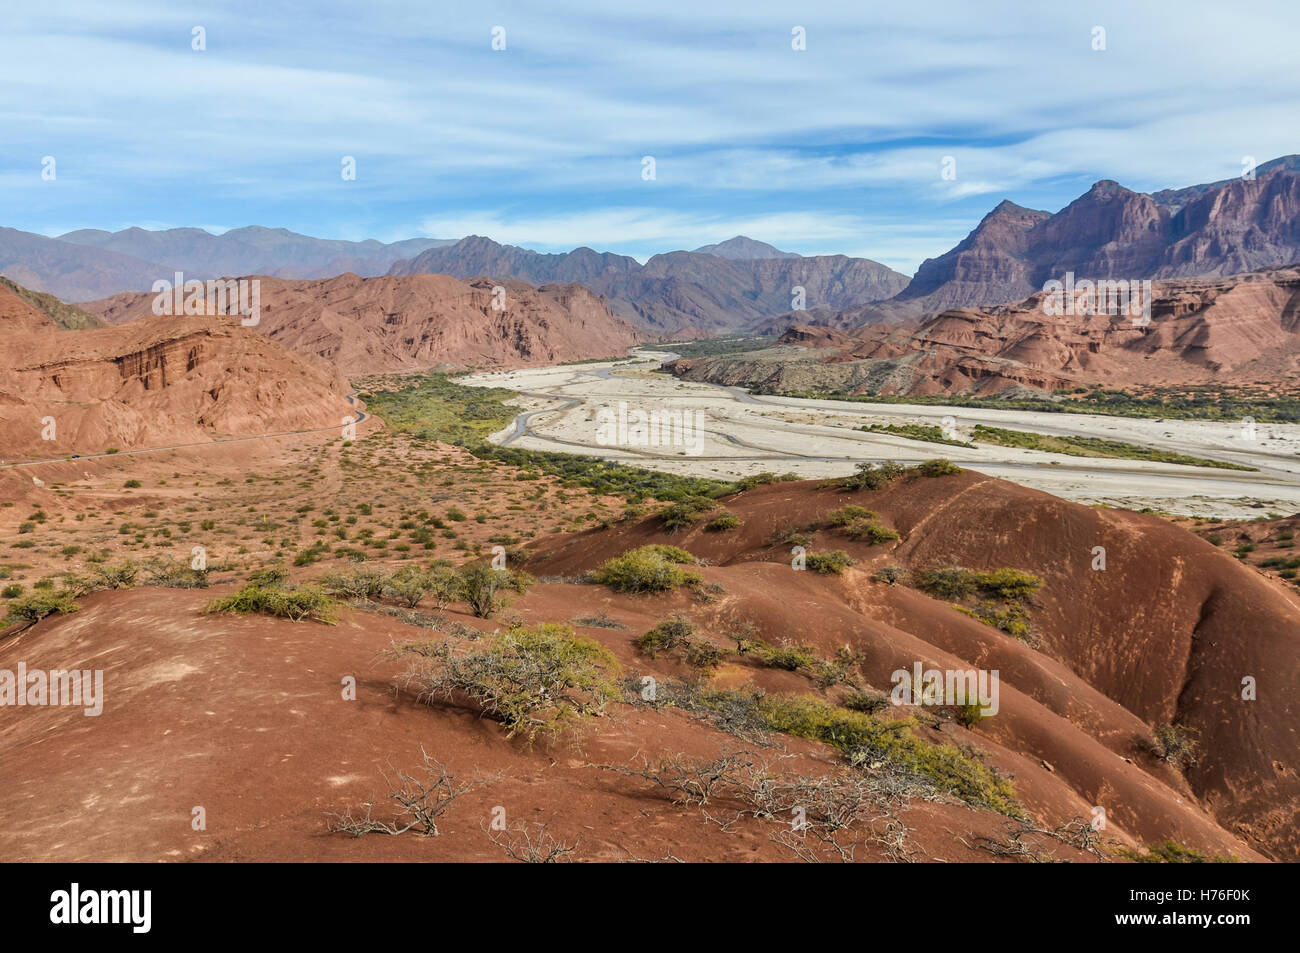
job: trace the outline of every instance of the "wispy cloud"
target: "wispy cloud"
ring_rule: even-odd
[[[1263,159],[1294,151],[1300,75],[1291,69],[1300,18],[1293,0],[1262,0],[1246,13],[1206,0],[1169,5],[1102,0],[1081,8],[940,0],[919,6],[755,1],[704,5],[673,0],[647,7],[567,0],[538,5],[331,0],[309,4],[50,1],[9,10],[0,43],[0,196],[7,225],[38,230],[156,221],[262,223],[332,236],[394,238],[421,228],[447,238],[471,231],[548,248],[585,244],[647,255],[744,232],[793,250],[855,251],[908,270],[925,257],[943,252],[1003,196],[1033,207],[1060,208],[1098,177],[1149,190],[1232,176],[1246,154]],[[357,158],[358,179],[347,183],[338,172],[343,155]],[[40,159],[58,158],[58,180],[40,179]],[[506,50],[491,49],[492,27],[506,28]],[[795,26],[806,29],[807,50],[790,48]],[[643,155],[656,159],[656,180],[641,177]],[[206,51],[190,47],[195,26],[206,29]],[[956,178],[940,175],[945,156],[955,158]],[[1105,50],[1092,49],[1095,27],[1105,29]]]

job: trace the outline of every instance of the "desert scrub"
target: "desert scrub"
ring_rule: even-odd
[[[1237,859],[1231,856],[1225,857],[1216,855],[1212,857],[1183,843],[1168,839],[1145,847],[1147,852],[1142,853],[1129,849],[1121,849],[1118,853],[1130,860],[1141,863],[1238,863]]]
[[[296,622],[311,619],[327,625],[334,625],[337,602],[318,586],[305,586],[297,588],[287,588],[277,585],[262,585],[250,583],[232,595],[210,601],[203,611],[208,614],[223,613],[249,614],[254,613],[270,615]]]
[[[489,618],[497,611],[508,604],[507,591],[523,594],[536,582],[528,573],[494,569],[486,564],[478,563],[462,567],[458,570],[459,594],[476,617]]]
[[[976,447],[973,443],[945,437],[943,430],[940,426],[916,424],[907,424],[903,425],[893,424],[884,425],[878,424],[872,424],[858,428],[865,432],[889,434],[915,440],[963,447],[970,448]]]
[[[694,623],[679,615],[661,622],[637,639],[637,646],[652,658],[657,658],[659,654],[673,652],[685,646],[695,632]]]
[[[847,567],[854,565],[855,561],[845,551],[828,551],[807,553],[805,557],[807,568],[820,574],[842,574]]]
[[[896,720],[835,706],[815,697],[765,696],[760,702],[760,710],[771,729],[825,743],[840,750],[858,769],[868,773],[887,772],[918,776],[925,779],[940,793],[1011,816],[1019,816],[1024,812],[1016,799],[1014,785],[972,754],[949,745],[940,745],[920,739],[912,732],[915,722],[912,718]]]
[[[4,587],[0,594],[4,599],[13,599],[22,595],[24,588],[21,584],[14,583]]]
[[[764,540],[764,545],[769,546],[781,545],[800,546],[806,547],[812,544],[812,536],[793,527],[787,527],[775,531]]]
[[[728,512],[724,512],[711,520],[705,527],[706,531],[715,532],[720,532],[733,530],[738,528],[742,523],[741,519],[733,513]]]
[[[886,461],[879,464],[869,462],[858,464],[854,474],[834,482],[841,490],[850,491],[880,489],[906,473],[906,468],[893,461]]]
[[[156,559],[146,563],[144,569],[150,584],[163,587],[188,589],[209,587],[208,569],[194,569],[190,565],[169,557]]]
[[[917,465],[909,469],[908,473],[914,473],[922,477],[928,477],[932,478],[959,474],[964,471],[947,458],[937,458]]]
[[[693,638],[696,630],[693,622],[678,614],[672,618],[663,620],[637,640],[638,647],[652,658],[657,658],[661,652],[675,655],[691,668],[701,672],[711,672],[720,666],[725,657],[725,653],[702,639]]]
[[[1043,435],[1036,433],[977,425],[971,437],[977,442],[1008,447],[1015,447],[1082,457],[1101,457],[1146,460],[1179,465],[1250,471],[1257,469],[1248,466],[1181,454],[1165,450],[1096,437]]]
[[[821,660],[813,646],[803,645],[791,645],[773,646],[760,641],[753,641],[746,646],[747,654],[751,654],[762,666],[790,671],[815,668]]]
[[[943,599],[959,599],[977,594],[1005,600],[1019,600],[1027,598],[1042,586],[1042,579],[1034,574],[1011,568],[1002,568],[990,571],[975,571],[956,566],[921,569],[914,573],[916,586],[928,594]]]
[[[105,565],[95,565],[90,567],[90,571],[102,588],[113,589],[125,589],[134,586],[138,572],[137,566],[129,560],[111,566]]]
[[[892,586],[901,583],[906,584],[910,579],[910,575],[905,567],[894,565],[890,565],[877,570],[871,577],[873,581],[885,583]]]
[[[326,574],[321,580],[321,585],[329,594],[346,599],[377,599],[383,592],[389,580],[384,571],[378,567],[359,567],[346,571]]]
[[[595,641],[575,635],[571,627],[554,623],[518,627],[493,636],[487,644],[420,643],[399,648],[395,655],[415,657],[415,666],[406,677],[419,687],[421,699],[468,697],[483,715],[502,722],[510,737],[521,733],[530,743],[539,736],[554,738],[589,717],[598,715],[621,694],[618,683],[619,665],[610,652]]]
[[[658,515],[666,531],[671,534],[688,527],[702,520],[706,515],[717,507],[717,503],[713,500],[705,497],[697,497],[672,504]]]
[[[1001,605],[989,600],[983,600],[973,607],[954,604],[954,608],[961,612],[1032,646],[1036,646],[1038,641],[1031,631],[1027,612],[1023,606],[1017,602]]]
[[[1197,745],[1196,730],[1179,724],[1165,723],[1154,728],[1153,733],[1156,744],[1154,752],[1161,760],[1179,767],[1197,764],[1196,749]]]
[[[7,612],[0,627],[6,627],[18,623],[33,624],[53,614],[59,613],[66,614],[78,611],[78,607],[72,593],[65,590],[59,592],[39,591],[15,599],[6,606]]]
[[[842,528],[843,533],[852,540],[875,545],[890,541],[898,540],[900,536],[898,532],[874,519],[860,518],[845,524]]]
[[[630,593],[659,592],[670,591],[684,585],[698,585],[702,579],[696,571],[681,569],[681,563],[694,562],[694,556],[676,547],[650,545],[637,548],[607,561],[590,575],[593,581],[619,592]]]

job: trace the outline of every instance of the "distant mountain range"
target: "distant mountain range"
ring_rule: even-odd
[[[180,271],[195,279],[259,274],[293,278],[330,277],[349,272],[365,276],[383,275],[394,262],[448,242],[434,239],[418,238],[387,244],[372,240],[357,242],[313,238],[286,230],[250,226],[215,235],[196,227],[154,231],[134,227],[120,231],[78,230],[53,238],[0,227],[0,274],[30,289],[52,294],[66,301],[89,301],[125,291],[147,291],[154,281]]]
[[[1145,194],[1104,179],[1058,213],[1029,209],[1006,200],[999,204],[952,250],[922,263],[912,279],[872,260],[839,255],[801,256],[743,236],[694,249],[655,255],[643,265],[631,257],[584,248],[550,255],[473,235],[459,240],[413,239],[391,243],[326,240],[253,225],[216,236],[200,229],[79,231],[52,238],[0,227],[0,273],[24,286],[72,301],[87,301],[126,291],[143,291],[178,269],[195,278],[259,274],[294,279],[328,278],[351,272],[363,277],[444,274],[461,279],[518,280],[534,285],[579,283],[604,299],[611,310],[654,336],[683,337],[732,332],[780,333],[794,323],[849,329],[871,323],[900,323],[953,308],[988,307],[1022,300],[1071,271],[1080,279],[1153,280],[1238,274],[1300,262],[1300,156],[1287,156],[1259,165],[1253,176]]]
[[[533,283],[578,282],[606,298],[613,311],[658,333],[685,337],[739,331],[796,307],[796,289],[801,289],[805,307],[839,309],[890,298],[906,286],[909,278],[873,260],[843,256],[799,256],[741,236],[694,251],[676,251],[651,257],[643,266],[633,258],[581,248],[563,254],[543,254],[472,235],[456,243],[427,250],[410,260],[393,264],[391,274],[443,273],[463,278],[487,276],[499,279],[513,278]]]

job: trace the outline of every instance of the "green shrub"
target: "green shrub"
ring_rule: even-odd
[[[800,669],[813,669],[821,660],[814,647],[806,645],[786,645],[775,647],[760,641],[751,643],[749,650],[763,666],[791,671],[796,671]]]
[[[724,512],[713,519],[706,525],[705,530],[713,532],[719,532],[733,530],[739,527],[742,523],[741,519],[733,513],[728,512]]]
[[[421,687],[421,698],[467,696],[485,715],[501,721],[510,736],[521,733],[531,742],[539,735],[555,737],[581,720],[600,713],[621,694],[615,677],[620,667],[610,652],[598,643],[575,635],[569,626],[549,623],[530,627],[520,626],[494,636],[485,646],[424,643],[400,648],[398,655],[416,655],[418,668],[410,674]]]
[[[460,594],[475,616],[481,618],[490,618],[494,613],[507,604],[506,591],[525,593],[536,582],[528,573],[494,569],[482,562],[461,567],[458,573],[460,582]]]
[[[124,484],[124,488],[140,488],[142,485],[141,481],[133,478],[134,479],[128,479]]]
[[[251,582],[232,595],[211,601],[204,609],[205,613],[265,614],[297,622],[309,619],[331,625],[335,623],[335,611],[338,603],[319,586],[306,586],[290,589],[277,585],[261,585]]]
[[[952,795],[972,804],[1013,816],[1020,816],[1024,811],[1016,801],[1014,785],[973,755],[948,745],[940,745],[917,738],[911,730],[915,723],[910,719],[895,720],[835,706],[811,696],[789,697],[767,696],[760,701],[760,709],[772,729],[826,743],[840,750],[860,769],[875,773],[889,765],[892,769],[927,779],[939,792]]]
[[[843,527],[845,535],[854,540],[874,545],[899,539],[900,537],[897,531],[875,520],[869,519],[856,519]]]
[[[904,474],[906,468],[893,461],[886,461],[879,464],[869,462],[858,464],[855,473],[838,481],[838,486],[845,491],[870,490],[880,489]]]
[[[637,548],[607,561],[592,574],[591,579],[618,592],[633,593],[670,591],[684,585],[697,585],[701,578],[697,572],[681,569],[678,563],[687,561],[668,554],[672,551],[690,557],[685,551],[671,547],[651,545]]]
[[[143,566],[151,584],[171,588],[191,589],[196,588],[206,588],[209,584],[208,569],[194,569],[189,564],[170,558],[154,560]]]
[[[1005,568],[985,572],[969,570],[961,567],[951,566],[917,570],[914,575],[918,588],[930,595],[944,599],[961,599],[980,593],[990,597],[1008,600],[1020,600],[1026,598],[1042,586],[1042,579],[1036,575],[1015,569]]]
[[[35,522],[26,521],[21,523],[18,528],[18,534],[27,534],[31,533],[35,530],[36,526]]]
[[[872,576],[873,581],[882,582],[892,585],[901,583],[905,583],[910,579],[910,575],[905,567],[893,565],[883,567],[875,572]]]
[[[1161,760],[1179,767],[1196,764],[1197,730],[1182,725],[1171,723],[1165,723],[1154,728],[1153,733],[1158,747],[1156,753]]]
[[[6,615],[0,627],[6,627],[12,624],[23,622],[33,624],[51,615],[58,613],[68,614],[77,611],[78,607],[72,594],[66,591],[56,592],[35,592],[24,597],[14,599],[6,607]]]
[[[938,477],[959,474],[964,471],[947,458],[940,458],[924,462],[911,469],[922,477]]]
[[[1006,600],[1020,600],[1028,597],[1042,586],[1043,580],[1034,574],[1011,568],[1000,568],[992,571],[977,574],[977,581],[980,588]]]
[[[320,583],[329,594],[345,599],[376,599],[383,593],[388,580],[383,568],[367,566],[345,571],[328,573],[322,577]]]
[[[6,599],[13,599],[21,596],[24,591],[24,587],[20,584],[15,583],[7,586],[0,592],[0,596]]]
[[[428,572],[413,566],[406,566],[396,571],[383,585],[383,593],[410,608],[414,608],[432,591],[433,581]]]
[[[845,527],[859,520],[868,519],[873,519],[878,515],[873,511],[859,505],[847,505],[829,512],[825,522],[828,527]]]
[[[99,584],[105,588],[114,589],[125,589],[134,586],[138,571],[136,565],[130,561],[126,561],[112,566],[104,565],[95,565],[90,567],[90,571],[97,579]]]
[[[992,601],[984,600],[974,607],[954,605],[957,610],[990,626],[998,629],[1022,641],[1036,645],[1036,640],[1031,632],[1027,613],[1023,606],[1016,602],[1005,606],[999,606]]]
[[[664,527],[670,534],[694,524],[718,506],[714,500],[704,497],[696,497],[673,504],[662,511],[659,515]]]
[[[845,551],[832,551],[812,552],[806,554],[806,568],[821,574],[841,574],[846,568],[856,563]]]
[[[663,620],[637,640],[637,646],[653,658],[657,658],[660,652],[672,652],[682,648],[688,643],[695,630],[694,624],[680,615],[670,619]]]
[[[1183,843],[1169,839],[1149,846],[1144,854],[1128,849],[1121,849],[1120,853],[1128,859],[1142,863],[1234,863],[1239,862],[1236,858],[1216,855],[1212,857]]]

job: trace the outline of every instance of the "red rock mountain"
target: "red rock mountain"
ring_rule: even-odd
[[[1048,315],[1041,292],[1018,304],[988,309],[950,309],[926,320],[917,328],[867,325],[849,334],[827,328],[796,325],[770,350],[675,362],[669,366],[681,376],[727,384],[745,384],[780,391],[831,390],[867,393],[922,395],[945,393],[993,394],[1019,388],[1048,392],[1087,384],[1126,385],[1179,385],[1218,382],[1233,383],[1300,384],[1300,268],[1292,267],[1228,277],[1155,282],[1150,325],[1136,326],[1132,317],[1116,315]]]
[[[125,327],[66,331],[6,287],[0,286],[0,446],[6,459],[54,457],[116,448],[125,449],[338,426],[344,416],[357,413],[345,399],[345,386],[328,369],[305,360],[228,319],[155,317]],[[53,418],[55,440],[42,439],[48,418]]]
[[[899,319],[961,307],[977,307],[1019,301],[1040,290],[1048,279],[1063,280],[1067,271],[1082,279],[1164,279],[1203,276],[1225,276],[1300,262],[1300,156],[1286,156],[1258,166],[1254,180],[1237,179],[1150,194],[1135,192],[1107,179],[1096,183],[1088,192],[1055,214],[1027,209],[1004,200],[961,242],[946,254],[922,263],[908,287],[889,302],[856,309],[852,314],[817,321],[839,327]]]
[[[347,274],[320,281],[295,281],[261,277],[261,316],[256,331],[299,353],[327,361],[345,375],[365,373],[474,366],[517,367],[623,355],[644,335],[613,314],[593,293],[575,283],[534,288],[520,281],[504,281],[504,310],[493,308],[495,281],[481,277],[465,282],[443,275],[387,276],[368,278]],[[86,309],[115,324],[138,320],[152,314],[153,293],[131,293],[87,304]]]

